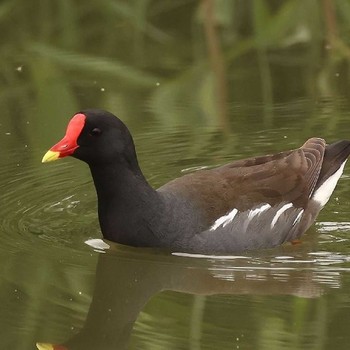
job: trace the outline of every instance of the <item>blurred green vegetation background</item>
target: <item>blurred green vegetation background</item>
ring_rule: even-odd
[[[0,104],[3,117],[16,115],[16,119],[31,114],[40,120],[43,114],[55,121],[84,107],[102,107],[116,112],[125,119],[139,123],[141,118],[156,118],[167,125],[180,123],[210,125],[226,129],[232,119],[241,120],[234,126],[239,128],[245,121],[246,106],[257,106],[255,122],[268,126],[276,121],[273,105],[301,99],[311,100],[347,98],[349,89],[350,31],[350,3],[346,0],[153,0],[130,0],[126,1],[106,0],[3,0],[0,5],[0,26],[2,41],[0,52]],[[336,122],[333,117],[325,126],[332,128]],[[35,128],[41,130],[38,122]]]

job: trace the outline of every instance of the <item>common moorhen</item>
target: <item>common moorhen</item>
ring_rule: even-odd
[[[156,190],[149,185],[139,166],[132,137],[124,123],[111,113],[101,110],[90,109],[76,113],[69,123],[64,138],[50,149],[43,158],[42,162],[47,162],[68,156],[72,156],[84,161],[89,165],[97,192],[99,221],[103,235],[106,239],[126,245],[148,247],[163,247],[178,251],[201,253],[234,253],[252,249],[274,247],[284,242],[297,240],[312,224],[320,211],[329,199],[342,173],[346,161],[350,153],[350,141],[344,140],[328,145],[321,138],[310,138],[300,148],[271,155],[261,156],[233,162],[213,169],[194,172],[173,180]]]

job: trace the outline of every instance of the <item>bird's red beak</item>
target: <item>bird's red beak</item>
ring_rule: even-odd
[[[53,161],[73,154],[74,152],[79,146],[77,143],[78,138],[85,124],[86,117],[83,113],[78,113],[72,118],[67,127],[66,133],[62,140],[53,146],[44,156],[42,160],[42,163]]]

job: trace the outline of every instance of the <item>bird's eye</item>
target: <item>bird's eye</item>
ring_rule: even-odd
[[[95,128],[91,130],[90,133],[91,136],[99,136],[102,132],[99,128]]]

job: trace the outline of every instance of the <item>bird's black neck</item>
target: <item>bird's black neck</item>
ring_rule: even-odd
[[[131,167],[127,164],[110,163],[110,164],[99,166],[89,165],[95,185],[98,199],[98,211],[100,224],[103,236],[107,239],[123,244],[135,246],[155,246],[159,245],[158,232],[161,227],[157,227],[157,223],[162,214],[163,204],[159,195],[147,182],[138,166]]]

